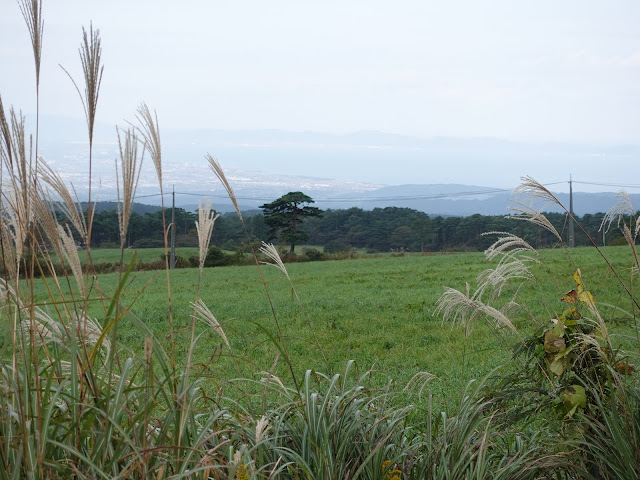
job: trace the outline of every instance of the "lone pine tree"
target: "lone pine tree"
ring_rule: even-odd
[[[265,224],[268,228],[268,233],[271,238],[277,238],[281,241],[290,245],[290,252],[294,253],[295,245],[308,239],[307,233],[299,230],[299,226],[303,221],[305,217],[318,217],[322,215],[322,210],[316,207],[309,206],[308,204],[315,203],[313,199],[301,192],[290,192],[272,202],[259,206],[263,211]]]

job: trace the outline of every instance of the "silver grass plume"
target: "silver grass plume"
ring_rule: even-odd
[[[162,158],[161,145],[158,121],[156,111],[152,114],[146,103],[142,103],[138,108],[136,117],[140,126],[136,128],[144,140],[145,148],[149,153],[154,164],[159,183],[162,187]]]
[[[215,221],[220,216],[211,210],[211,203],[208,198],[205,202],[204,207],[199,201],[198,208],[198,221],[196,221],[196,229],[198,234],[199,250],[199,269],[202,271],[206,257]]]
[[[216,159],[209,154],[208,153],[205,157],[209,163],[210,167],[222,184],[227,194],[231,200],[238,216],[242,221],[242,214],[236,199],[234,192],[225,175],[220,165]]]
[[[65,330],[64,326],[55,320],[39,307],[34,308],[34,320],[26,319],[22,321],[20,326],[27,342],[31,339],[29,333],[33,327],[36,333],[35,337],[42,343],[54,343],[63,347],[67,344]]]
[[[3,188],[8,185],[15,192],[12,207],[27,231],[32,219],[32,212],[31,197],[33,193],[33,172],[31,168],[31,163],[27,156],[25,125],[25,120],[22,114],[17,114],[13,108],[10,109],[8,122],[0,100],[0,122],[2,133],[2,139],[0,147],[0,156],[2,160]]]
[[[263,415],[256,423],[255,430],[255,445],[261,443],[270,427],[268,418]]]
[[[290,280],[287,270],[278,253],[277,250],[273,244],[268,244],[262,241],[262,245],[259,250],[259,251],[265,255],[273,261],[273,263],[269,262],[262,261],[259,263],[272,266],[282,271],[286,277]]]
[[[85,293],[85,284],[83,280],[82,269],[81,264],[75,242],[72,234],[68,227],[66,229],[58,224],[57,229],[58,235],[60,239],[61,247],[64,258],[70,266],[73,275],[77,283],[80,294],[84,297]]]
[[[98,346],[98,342],[101,341],[99,347],[105,349],[105,357],[108,357],[111,349],[111,345],[110,341],[106,335],[103,336],[103,331],[98,321],[88,316],[83,312],[76,316],[76,321],[71,324],[76,326],[76,337],[81,344],[87,347],[88,350],[93,350]]]
[[[0,161],[8,168],[12,168],[13,162],[13,146],[11,130],[5,112],[1,94],[0,94]]]
[[[608,232],[615,221],[618,227],[625,222],[624,216],[628,214],[631,218],[635,217],[636,213],[630,198],[626,191],[622,190],[616,194],[617,200],[616,204],[608,211],[606,213],[603,219],[600,227],[600,231]],[[639,224],[636,220],[636,224],[634,233],[637,237],[640,228]]]
[[[548,219],[541,212],[545,210],[549,205],[557,205],[566,211],[564,205],[545,187],[531,177],[522,177],[523,183],[514,190],[517,199],[512,202],[516,205],[508,208],[519,214],[510,218],[518,220],[524,220],[540,226],[551,232],[559,241],[562,241],[562,237]]]
[[[27,157],[25,129],[25,120],[22,114],[17,114],[12,107],[7,118],[0,98],[0,153],[2,177],[2,194],[0,198],[0,209],[2,217],[0,221],[4,227],[2,233],[3,251],[9,274],[12,278],[16,278],[24,247],[24,242],[27,237],[33,218],[33,212],[32,197],[34,189],[33,174],[31,167],[31,163]]]
[[[521,238],[508,232],[492,231],[481,234],[484,236],[499,235],[498,239],[484,251],[486,258],[490,260],[498,256],[507,254],[511,255],[520,252],[530,252],[538,255],[537,251],[527,242]]]
[[[2,208],[0,211],[0,221],[2,225],[0,232],[2,238],[3,250],[3,263],[7,271],[9,278],[18,279],[19,266],[24,252],[24,242],[26,231],[17,209],[20,203],[15,193],[13,186],[4,186],[2,195],[3,197]]]
[[[4,308],[9,304],[16,305],[19,309],[23,309],[23,303],[20,297],[16,293],[13,287],[7,282],[0,282],[0,310]]]
[[[492,298],[498,298],[506,286],[510,285],[512,281],[517,280],[522,282],[535,279],[530,271],[529,264],[534,263],[539,263],[536,250],[529,244],[518,236],[503,232],[489,232],[482,235],[501,235],[485,252],[485,256],[489,259],[501,257],[496,268],[484,270],[477,277],[478,287],[473,297],[479,299],[490,289],[492,293]]]
[[[57,279],[55,270],[51,256],[48,251],[49,245],[52,247],[60,260],[64,258],[62,243],[58,230],[59,224],[57,220],[54,204],[47,196],[46,192],[42,191],[40,183],[38,189],[39,195],[34,196],[34,210],[36,220],[45,241],[41,242],[39,247],[43,254],[42,259],[48,266],[52,276],[57,284]]]
[[[39,88],[41,56],[42,50],[42,41],[44,26],[42,14],[42,2],[39,0],[20,0],[19,6],[24,19],[28,28],[32,44],[35,64],[36,76],[36,88]]]
[[[477,277],[478,288],[474,294],[474,298],[481,299],[487,291],[491,291],[491,298],[495,299],[501,295],[504,288],[510,285],[513,281],[517,280],[521,282],[529,281],[533,281],[534,277],[526,263],[516,257],[504,257],[494,269],[488,269],[481,272]]]
[[[82,238],[86,238],[87,230],[85,219],[81,212],[80,202],[72,184],[70,192],[59,173],[52,169],[42,158],[40,162],[39,174],[41,181],[40,183],[49,186],[58,197],[60,201],[52,202],[63,214],[79,234]]]
[[[562,242],[562,238],[558,231],[551,223],[544,214],[530,206],[522,203],[514,202],[518,206],[514,207],[507,207],[511,210],[515,211],[518,215],[510,217],[516,220],[521,220],[528,221],[536,225],[540,226],[549,231],[560,241]]]
[[[121,247],[125,246],[127,232],[136,190],[139,178],[144,154],[139,159],[137,150],[138,144],[138,140],[133,129],[127,129],[124,134],[124,142],[118,129],[118,140],[120,160],[120,173],[122,177],[122,189],[118,178],[117,182],[118,212],[119,228]],[[118,171],[117,161],[116,163],[116,170]]]
[[[221,326],[213,314],[202,300],[198,299],[196,303],[191,302],[191,305],[194,307],[197,317],[211,327],[222,339],[229,350],[231,351],[231,348],[227,338]]]
[[[27,319],[23,320],[20,327],[25,334],[26,341],[29,342],[30,336],[27,334],[33,327],[38,334],[37,338],[43,343],[54,343],[60,345],[65,351],[70,352],[72,351],[69,344],[69,337],[68,326],[56,321],[42,309],[36,307],[34,310],[34,320]],[[69,324],[76,326],[76,338],[79,344],[83,345],[90,351],[95,349],[100,341],[99,347],[104,350],[105,357],[108,357],[111,347],[110,341],[107,337],[102,335],[103,332],[101,327],[97,321],[87,316],[80,318],[76,316],[76,321]]]
[[[68,71],[61,67],[70,78],[80,97],[84,110],[87,123],[89,143],[89,171],[88,190],[87,213],[88,218],[87,223],[87,236],[85,237],[86,247],[90,246],[91,227],[93,219],[94,207],[92,207],[93,159],[93,144],[94,128],[103,71],[103,67],[101,64],[101,57],[102,51],[99,30],[94,31],[91,22],[90,24],[89,35],[83,26],[83,42],[79,50],[83,73],[84,83],[84,94],[80,89],[75,81]]]
[[[87,123],[90,145],[93,144],[94,127],[102,77],[104,67],[101,64],[101,57],[102,51],[100,34],[98,29],[94,30],[90,22],[89,34],[83,26],[83,41],[79,51],[85,84],[84,93],[81,91],[76,82],[67,70],[60,66],[70,78],[80,97],[84,110]]]
[[[497,327],[507,327],[514,333],[519,334],[516,328],[503,311],[497,309],[486,304],[470,295],[468,283],[466,294],[452,288],[447,287],[444,294],[439,298],[436,304],[436,314],[442,314],[444,321],[450,321],[452,325],[459,324],[464,325],[467,332],[470,332],[476,320],[483,317],[487,317],[493,320]]]
[[[543,211],[548,205],[553,204],[557,205],[564,209],[564,205],[560,202],[556,196],[536,180],[529,176],[521,177],[522,183],[513,190],[517,197],[527,197],[532,203],[539,204],[541,201],[544,206],[538,210]]]

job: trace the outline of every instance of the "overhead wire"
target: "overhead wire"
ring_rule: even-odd
[[[333,203],[346,202],[373,202],[396,201],[430,200],[483,195],[510,192],[514,190],[513,188],[495,188],[497,189],[475,190],[455,192],[444,192],[420,195],[409,195],[383,196],[369,197],[365,196],[357,197],[316,197],[315,202]],[[608,186],[622,188],[640,188],[640,184],[607,183],[603,182],[589,182],[572,180],[573,183],[580,184],[598,186]],[[227,194],[209,194],[175,191],[176,195],[185,196],[222,198],[227,198]],[[268,202],[273,200],[273,197],[251,196],[246,196],[240,195],[235,198],[245,201],[263,201]],[[137,199],[172,195],[172,191],[164,193],[137,195]],[[542,184],[544,187],[570,183],[570,181],[559,181]],[[116,200],[106,200],[115,202]]]

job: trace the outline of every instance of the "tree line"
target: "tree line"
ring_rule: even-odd
[[[495,237],[485,236],[484,232],[499,231],[510,232],[520,236],[536,248],[548,248],[558,243],[558,239],[547,230],[525,221],[517,221],[517,216],[490,216],[478,214],[466,217],[434,216],[409,208],[390,207],[368,210],[355,207],[347,209],[330,209],[323,212],[321,216],[310,216],[297,226],[306,237],[305,244],[323,247],[328,254],[357,248],[373,252],[396,250],[417,252],[424,251],[486,250]],[[250,242],[267,241],[278,243],[277,232],[265,222],[265,215],[259,210],[243,212],[244,226],[234,213],[224,214],[216,221],[211,243],[224,250],[235,251],[244,247]],[[132,213],[126,245],[135,248],[163,246],[162,212],[158,211],[144,214]],[[621,241],[619,232],[614,229],[605,234],[600,228],[605,213],[596,213],[576,218],[585,231],[575,227],[575,246],[585,246],[590,244],[587,234],[599,245],[609,245]],[[93,245],[99,247],[113,247],[119,245],[117,210],[104,210],[95,213],[92,233]],[[197,214],[177,207],[175,213],[177,246],[198,246],[195,225]],[[547,217],[566,242],[568,238],[568,219],[566,215],[548,212]],[[167,208],[165,212],[167,224],[171,222],[171,210]],[[290,244],[283,238],[283,246]]]

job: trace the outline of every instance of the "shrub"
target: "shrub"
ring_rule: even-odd
[[[320,251],[318,249],[310,248],[304,248],[303,251],[304,255],[311,261],[320,261],[325,259],[325,255]]]
[[[229,256],[216,246],[212,245],[207,251],[207,252],[204,264],[205,267],[216,267],[229,265]]]

